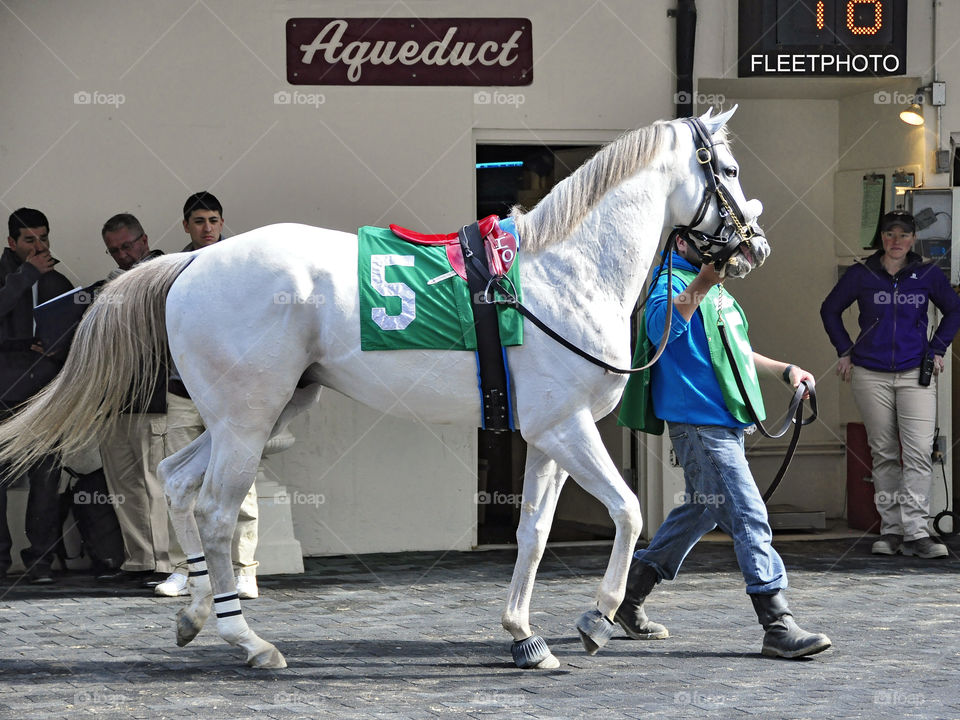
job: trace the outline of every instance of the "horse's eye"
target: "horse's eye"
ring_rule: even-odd
[[[736,178],[738,175],[738,167],[731,166],[724,169],[724,174],[729,178]]]

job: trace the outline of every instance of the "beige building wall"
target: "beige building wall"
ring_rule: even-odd
[[[579,2],[349,2],[279,2],[103,0],[34,2],[12,0],[0,8],[0,75],[7,102],[0,104],[0,210],[32,205],[48,212],[59,269],[80,285],[102,278],[112,267],[98,235],[105,218],[120,211],[134,212],[144,224],[153,247],[176,252],[186,243],[179,212],[188,193],[208,188],[223,201],[228,235],[283,220],[353,231],[360,225],[397,223],[427,231],[451,231],[474,216],[474,144],[479,137],[507,142],[576,142],[604,140],[672,113],[672,2],[613,0],[596,6]],[[308,500],[293,506],[296,529],[306,554],[473,547],[476,536],[476,430],[431,426],[382,417],[333,392],[325,392],[319,407],[293,424],[297,445],[268,462],[290,489]],[[284,26],[289,17],[385,16],[530,17],[533,29],[534,85],[508,89],[521,95],[522,103],[476,104],[473,87],[291,87],[286,83]],[[277,105],[273,94],[293,90],[314,95],[313,104]],[[75,104],[76,93],[90,93],[91,104]],[[322,493],[323,505],[307,502]]]

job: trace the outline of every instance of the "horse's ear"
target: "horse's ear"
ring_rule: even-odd
[[[734,105],[732,108],[715,116],[712,116],[712,108],[708,108],[707,112],[698,118],[701,120],[712,135],[722,128],[737,110],[738,105]]]

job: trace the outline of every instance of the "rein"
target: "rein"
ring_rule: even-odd
[[[503,304],[514,308],[549,337],[572,352],[607,371],[618,374],[629,375],[647,370],[655,364],[667,346],[672,319],[673,309],[672,297],[673,251],[679,230],[675,228],[669,235],[666,246],[668,280],[667,287],[667,307],[664,331],[653,358],[646,364],[641,367],[628,369],[618,368],[592,355],[563,337],[547,325],[519,301],[515,294],[506,289],[501,282],[502,276],[492,276],[485,265],[480,261],[475,253],[469,252],[464,258],[485,278],[487,285],[480,302],[494,304]],[[643,299],[633,314],[642,310],[649,298],[649,294],[652,289],[652,282]],[[491,297],[491,288],[501,293],[501,297]]]
[[[659,358],[667,344],[672,313],[672,287],[668,287],[668,304],[665,331],[653,359],[641,368],[625,369],[616,367],[592,355],[563,337],[543,322],[528,308],[519,301],[515,294],[505,288],[500,277],[490,276],[483,264],[473,253],[464,258],[480,273],[486,273],[487,288],[480,303],[503,304],[515,309],[549,337],[570,351],[609,372],[620,374],[632,374],[649,369]],[[491,297],[490,289],[498,291],[502,297]],[[668,262],[672,274],[672,256]]]
[[[770,432],[763,425],[748,395],[728,338],[722,316],[718,313],[717,326],[727,358],[731,366],[737,387],[751,420],[764,437],[774,439],[782,437],[792,424],[794,428],[787,451],[774,479],[762,496],[762,500],[766,503],[779,486],[791,463],[798,443],[802,426],[812,423],[819,416],[815,388],[804,381],[797,387],[791,400],[783,424],[776,431]],[[803,419],[803,395],[809,393],[811,414],[807,419]]]

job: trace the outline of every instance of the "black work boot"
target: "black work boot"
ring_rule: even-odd
[[[629,571],[625,596],[615,615],[615,620],[624,630],[630,638],[644,640],[669,638],[669,632],[663,625],[650,621],[643,608],[644,601],[658,582],[658,574],[653,567],[634,558]]]
[[[806,632],[796,624],[782,592],[772,594],[754,594],[750,596],[759,620],[765,631],[762,648],[762,655],[774,657],[797,658],[818,653],[830,648],[832,644],[826,634]]]

